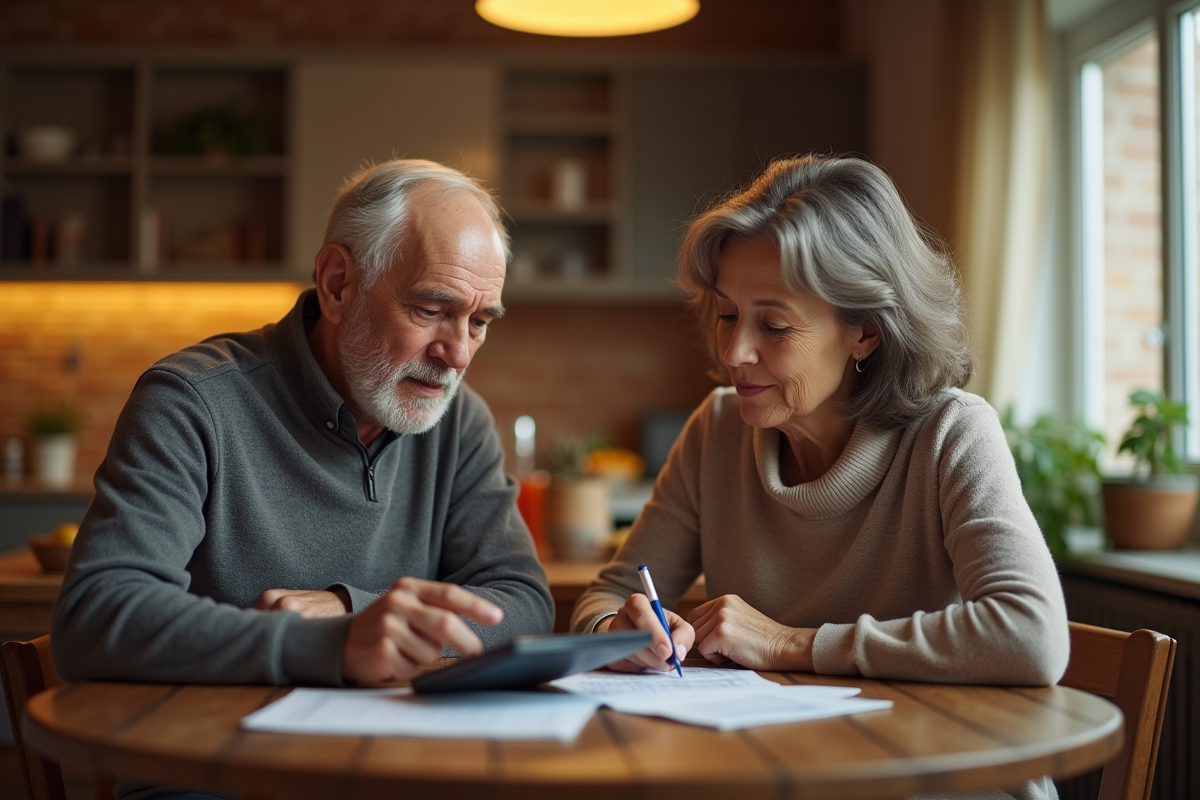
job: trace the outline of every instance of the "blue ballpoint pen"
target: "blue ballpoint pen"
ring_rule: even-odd
[[[639,575],[645,592],[658,618],[669,638],[671,638],[671,631],[656,592],[647,565],[639,565]],[[674,650],[674,643],[672,638],[672,652],[669,661],[678,672],[679,676],[683,677],[681,664]]]

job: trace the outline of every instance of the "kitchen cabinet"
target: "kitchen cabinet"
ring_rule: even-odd
[[[708,204],[747,182],[775,157],[812,152],[867,154],[866,73],[859,62],[842,59],[781,61],[710,59],[695,61],[636,61],[567,65],[521,63],[507,68],[504,80],[504,130],[501,195],[513,219],[514,265],[506,291],[517,300],[666,301],[680,296],[673,285],[679,244],[688,221]],[[562,173],[572,163],[583,166],[586,190],[580,199],[561,191]]]
[[[0,193],[6,199],[0,237],[0,279],[307,280],[328,210],[342,180],[365,163],[397,156],[429,158],[459,167],[493,185],[510,219],[514,256],[505,292],[507,302],[671,302],[679,297],[671,283],[680,238],[688,220],[708,203],[747,181],[773,157],[810,151],[867,153],[866,76],[859,62],[843,59],[657,59],[617,56],[576,59],[497,53],[300,52],[156,54],[146,53],[71,55],[12,50],[0,59],[0,126],[7,145],[0,154]],[[249,153],[181,153],[180,131],[199,109],[232,109],[253,121],[257,141]],[[16,147],[17,136],[28,124],[49,122],[76,130],[80,144],[68,158],[48,161],[27,158]]]
[[[552,65],[522,62],[504,68],[502,90],[502,178],[499,191],[512,221],[513,261],[509,282],[509,296],[519,298],[587,296],[626,286],[623,247],[625,196],[624,178],[626,77],[623,70],[604,65]]]
[[[632,76],[632,117],[629,281],[637,290],[661,291],[675,274],[677,253],[688,221],[707,206],[749,181],[773,158],[812,152],[865,154],[867,150],[866,73],[857,62],[832,60],[767,64],[733,63],[717,69],[710,65],[639,67]]]
[[[287,277],[287,200],[290,168],[289,68],[286,61],[153,55],[55,58],[42,54],[15,52],[0,62],[2,128],[6,145],[0,153],[0,191],[4,198],[0,245],[0,277],[23,279],[278,279]],[[76,139],[66,153],[39,153],[30,150],[26,138],[32,125],[64,128]]]
[[[498,76],[494,66],[479,59],[392,58],[311,57],[297,64],[295,75],[295,220],[292,249],[305,277],[311,269],[313,257],[319,248],[329,208],[344,178],[365,164],[398,156],[432,159],[461,169],[492,184],[498,171],[496,149]]]
[[[10,482],[0,485],[0,553],[26,547],[27,536],[35,534],[46,535],[63,522],[80,522],[93,495],[92,486],[80,484],[65,490],[52,490],[33,483],[23,483],[16,486]]]

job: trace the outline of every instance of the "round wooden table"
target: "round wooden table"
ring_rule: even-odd
[[[228,686],[174,686],[92,682],[60,687],[32,698],[27,705],[26,738],[37,750],[60,762],[100,772],[253,795],[304,798],[375,798],[392,795],[478,798],[498,794],[530,800],[614,799],[636,789],[646,796],[726,799],[730,797],[897,798],[925,792],[960,792],[1014,786],[1038,776],[1068,777],[1095,768],[1119,751],[1123,740],[1121,711],[1104,699],[1065,687],[1017,688],[924,684],[858,679],[832,679],[806,674],[763,673],[777,682],[862,686],[862,696],[894,700],[893,709],[824,720],[723,732],[601,709],[572,743],[269,734],[241,731],[239,719],[289,690],[270,687]]]

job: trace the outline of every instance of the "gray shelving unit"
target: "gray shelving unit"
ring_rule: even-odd
[[[108,55],[71,59],[17,53],[0,61],[0,192],[6,200],[6,221],[0,233],[0,279],[287,279],[287,207],[290,171],[289,64],[281,61],[203,60],[146,55],[127,57]],[[65,125],[77,134],[77,145],[66,158],[45,161],[27,156],[18,145],[20,131],[37,124]],[[180,152],[179,132],[192,119],[194,151]],[[236,152],[249,141],[254,153]]]

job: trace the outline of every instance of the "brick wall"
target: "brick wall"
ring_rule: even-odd
[[[3,0],[0,4],[0,43],[62,47],[85,45],[187,45],[238,48],[265,46],[410,46],[426,48],[491,48],[543,53],[838,54],[844,49],[844,4],[827,0],[706,0],[698,17],[682,27],[653,34],[592,41],[525,35],[497,28],[476,17],[472,0],[211,0],[199,4],[182,0]],[[81,479],[90,476],[102,458],[116,416],[138,374],[160,356],[219,331],[252,328],[282,315],[295,297],[296,286],[134,284],[0,284],[0,439],[23,434],[23,418],[35,402],[63,395],[78,396],[86,412],[78,470]],[[512,308],[471,367],[467,380],[490,401],[508,447],[513,421],[519,414],[533,414],[539,425],[539,450],[561,435],[602,432],[618,444],[636,448],[639,419],[646,410],[694,406],[713,385],[704,375],[705,363],[673,306],[526,306]],[[80,351],[78,371],[63,369],[67,354],[74,347]]]
[[[27,414],[35,404],[70,399],[83,413],[76,476],[86,482],[103,458],[117,416],[138,376],[159,358],[214,333],[252,328],[282,316],[292,305],[300,288],[289,284],[27,283],[0,282],[0,441],[15,435],[25,440],[26,472],[32,469],[32,443],[24,427]],[[78,366],[71,370],[72,353]]]
[[[530,414],[537,421],[539,459],[557,438],[599,433],[615,444],[637,450],[639,443],[639,424],[645,411],[694,407],[715,384],[705,374],[708,365],[697,342],[693,325],[678,306],[516,306],[495,326],[468,371],[467,381],[489,401],[507,449],[511,447],[513,421],[522,414]]]
[[[27,471],[32,468],[32,443],[25,430],[25,417],[34,404],[66,397],[77,403],[83,412],[77,478],[86,482],[102,460],[118,414],[139,374],[158,358],[214,333],[255,328],[284,316],[301,288],[290,284],[25,283],[0,283],[0,442],[17,435],[26,442]],[[640,417],[647,409],[693,407],[713,385],[704,375],[705,364],[676,306],[624,307],[517,306],[496,326],[470,368],[467,380],[490,401],[507,448],[511,448],[512,422],[521,414],[532,414],[539,424],[540,450],[560,436],[604,432],[617,444],[637,448]]]
[[[1109,454],[1114,453],[1133,416],[1127,403],[1130,390],[1140,387],[1158,388],[1162,387],[1162,348],[1146,333],[1162,323],[1161,180],[1159,127],[1158,42],[1153,36],[1103,64],[1105,215],[1105,352],[1105,434],[1109,442]]]

